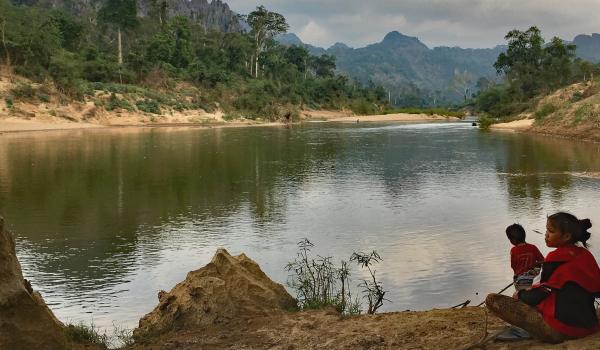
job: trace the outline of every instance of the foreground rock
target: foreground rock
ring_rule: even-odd
[[[253,318],[281,313],[285,310],[295,307],[296,302],[287,292],[283,286],[272,281],[260,268],[256,263],[243,254],[233,257],[225,249],[219,249],[209,264],[198,270],[189,273],[184,281],[178,284],[169,292],[159,292],[159,304],[153,311],[142,318],[139,323],[139,328],[134,331],[134,337],[137,341],[175,330],[193,330],[216,325],[225,325],[233,321],[245,320]]]
[[[62,350],[68,347],[62,325],[48,308],[39,293],[33,292],[30,285],[23,278],[21,268],[16,256],[14,239],[11,233],[4,229],[4,220],[0,216],[0,349],[21,350],[41,349],[48,350]]]

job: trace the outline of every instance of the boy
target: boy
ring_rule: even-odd
[[[530,288],[536,275],[539,274],[540,269],[539,269],[544,260],[543,256],[535,245],[529,244],[525,242],[526,234],[524,228],[518,224],[514,224],[506,227],[506,234],[513,247],[510,252],[511,260],[511,266],[514,272],[514,286],[517,291]]]

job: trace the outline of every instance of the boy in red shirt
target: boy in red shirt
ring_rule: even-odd
[[[540,267],[544,260],[543,256],[535,245],[529,244],[525,242],[526,233],[523,227],[517,223],[506,227],[506,234],[513,247],[510,252],[511,260],[511,266],[514,272],[514,284],[516,290],[528,289],[532,286],[534,278],[539,274]]]

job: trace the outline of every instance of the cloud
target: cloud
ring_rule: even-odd
[[[411,0],[318,0],[293,1],[289,0],[265,0],[261,3],[269,9],[284,14],[291,26],[290,31],[299,35],[303,41],[316,45],[327,47],[336,42],[343,42],[351,46],[358,47],[381,40],[388,31],[397,30],[407,35],[418,37],[429,46],[491,47],[504,43],[504,35],[511,29],[526,29],[532,25],[537,25],[542,31],[547,40],[556,35],[570,41],[575,35],[583,33],[600,32],[596,14],[600,12],[600,0],[572,0],[568,1],[548,0]],[[257,6],[256,0],[226,0],[232,9],[239,13],[248,13]]]

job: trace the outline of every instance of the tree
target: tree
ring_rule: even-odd
[[[244,17],[251,28],[251,34],[254,39],[255,48],[254,63],[254,73],[255,77],[258,77],[258,61],[260,55],[264,50],[267,44],[275,36],[287,32],[289,26],[284,17],[278,13],[269,11],[263,6],[259,6],[256,10]]]
[[[331,55],[323,55],[319,56],[315,56],[311,57],[310,61],[310,65],[313,69],[316,76],[322,78],[327,78],[332,77],[336,74],[334,72],[336,68],[336,60],[335,56]]]
[[[465,101],[467,100],[473,81],[473,75],[466,70],[462,71],[462,72],[455,68],[454,74],[454,78],[452,86],[458,92],[462,94]]]
[[[118,64],[123,65],[122,35],[121,31],[135,27],[138,23],[137,16],[137,9],[136,0],[108,0],[98,13],[98,18],[102,23],[116,26],[117,31],[118,49]]]
[[[498,74],[504,74],[508,81],[518,93],[520,98],[529,98],[537,94],[542,83],[542,65],[545,53],[543,48],[544,42],[540,31],[537,27],[533,26],[526,31],[512,30],[504,37],[508,42],[508,48],[506,52],[499,55],[497,60],[494,64]]]
[[[545,82],[547,82],[549,87],[558,87],[568,83],[571,77],[572,70],[571,69],[575,53],[576,46],[572,44],[565,44],[563,40],[555,36],[548,45],[544,48],[544,58],[542,65],[545,75]]]
[[[306,74],[308,70],[310,56],[308,50],[303,47],[294,45],[289,47],[288,47],[285,53],[285,59],[290,63],[296,66],[298,71],[304,74],[304,78],[306,79]]]

